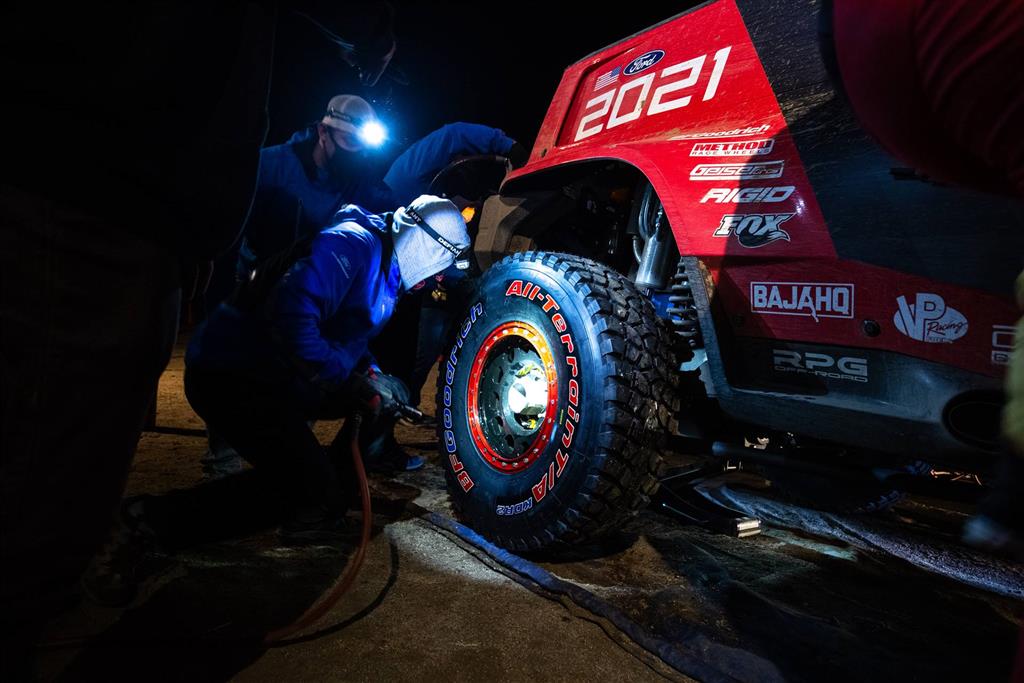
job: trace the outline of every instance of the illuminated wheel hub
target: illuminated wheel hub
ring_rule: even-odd
[[[512,473],[524,470],[539,457],[549,442],[555,426],[557,399],[557,375],[550,346],[537,329],[528,323],[516,321],[502,324],[490,333],[474,358],[468,386],[468,406],[470,430],[477,450],[486,463],[499,472]]]

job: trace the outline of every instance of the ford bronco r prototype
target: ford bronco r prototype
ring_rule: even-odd
[[[441,448],[453,504],[474,527],[505,548],[525,550],[595,538],[647,503],[656,489],[668,439],[692,436],[708,456],[757,467],[784,493],[810,504],[851,511],[877,509],[895,500],[898,490],[871,472],[921,472],[922,463],[959,472],[986,473],[998,449],[1001,384],[1018,314],[1010,294],[1024,257],[1022,206],[1010,200],[933,183],[898,165],[860,128],[829,76],[818,47],[817,14],[807,3],[713,0],[587,57],[565,70],[526,166],[512,173],[483,205],[474,249],[483,273],[442,359],[437,398]],[[833,468],[855,474],[831,478]]]

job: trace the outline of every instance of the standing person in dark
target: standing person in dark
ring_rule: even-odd
[[[230,2],[210,4],[69,5],[60,7],[27,3],[5,8],[0,23],[0,81],[5,97],[3,124],[8,132],[0,174],[0,595],[0,678],[8,682],[31,678],[33,646],[45,622],[73,599],[76,581],[111,526],[144,419],[175,338],[183,266],[210,259],[234,241],[250,205],[267,124],[266,109],[278,16],[292,9],[273,2]]]
[[[317,232],[330,224],[335,213],[345,204],[355,204],[374,212],[395,209],[390,189],[372,173],[375,164],[374,145],[380,144],[382,128],[371,105],[359,96],[344,94],[332,97],[320,121],[294,134],[286,143],[263,148],[260,152],[260,165],[253,205],[245,224],[238,256],[236,280],[246,281],[259,262],[280,252],[297,240]],[[243,464],[237,452],[223,436],[211,431],[208,448],[202,459],[204,473],[212,479],[239,472]]]

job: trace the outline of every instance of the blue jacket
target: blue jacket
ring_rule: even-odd
[[[331,179],[328,173],[311,162],[312,150],[317,140],[315,128],[311,127],[295,133],[287,143],[263,148],[260,153],[259,173],[253,203],[243,230],[244,237],[239,252],[240,275],[247,275],[257,260],[265,258],[285,249],[296,240],[330,225],[335,212],[347,204],[355,204],[373,211],[394,210],[395,204],[388,187],[371,176],[364,175],[339,182]]]
[[[354,206],[346,206],[333,217],[334,225],[321,231],[313,240],[310,254],[296,262],[272,289],[263,310],[244,312],[229,304],[221,304],[194,335],[186,354],[187,367],[239,373],[287,382],[297,378],[305,382],[311,390],[313,385],[330,390],[338,387],[367,357],[367,343],[379,333],[393,312],[401,285],[398,263],[394,257],[382,268],[382,235],[386,230],[384,218]]]
[[[405,206],[417,197],[425,193],[435,175],[458,155],[491,154],[506,155],[516,142],[501,130],[482,125],[458,122],[445,125],[413,144],[394,161],[383,180],[391,190],[397,206]]]

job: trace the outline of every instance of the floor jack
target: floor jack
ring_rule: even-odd
[[[742,538],[759,534],[761,530],[761,520],[749,516],[728,506],[714,497],[714,489],[707,489],[700,486],[702,481],[723,473],[722,463],[713,463],[672,468],[660,481],[660,487],[652,501],[654,509],[684,522],[703,526],[716,532]],[[727,464],[724,471],[736,468]]]

